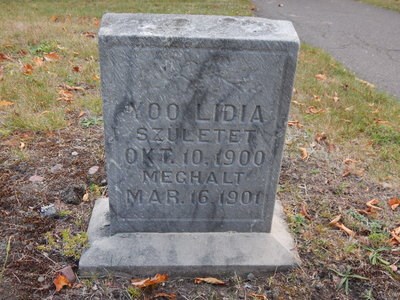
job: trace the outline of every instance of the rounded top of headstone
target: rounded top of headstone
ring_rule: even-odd
[[[289,41],[298,42],[298,38],[291,22],[265,19],[266,18],[244,17],[218,16],[196,15],[174,15],[152,14],[124,14],[108,13],[103,16],[102,23],[99,36],[127,36],[150,37],[181,38],[179,37],[206,39],[227,39],[264,40]]]

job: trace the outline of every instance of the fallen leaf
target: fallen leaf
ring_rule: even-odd
[[[334,94],[333,99],[335,103],[339,101],[340,99],[338,96],[337,92],[334,92]]]
[[[346,177],[352,175],[354,175],[358,177],[362,177],[364,175],[364,171],[366,171],[362,168],[357,168],[353,165],[349,165],[351,166],[346,167],[342,175],[342,177]]]
[[[207,283],[215,285],[225,285],[225,282],[222,281],[216,278],[211,277],[208,277],[204,278],[195,278],[194,283],[197,284],[203,283]]]
[[[365,204],[372,209],[382,210],[382,208],[376,206],[379,202],[379,200],[377,199],[373,199],[369,201]]]
[[[303,202],[300,213],[306,218],[311,221],[312,219],[312,218],[309,214],[307,210],[306,204],[304,203]]]
[[[60,87],[66,90],[71,91],[83,91],[86,90],[82,87],[76,86],[70,86],[66,84],[62,84],[61,86],[60,84]]]
[[[328,78],[327,77],[325,74],[316,74],[315,77],[317,80],[324,81]]]
[[[347,165],[349,164],[353,164],[357,163],[357,161],[353,159],[349,158],[347,158],[342,162]]]
[[[400,227],[397,228],[390,232],[390,233],[392,237],[389,241],[392,245],[400,245]]]
[[[89,172],[88,170],[89,175],[93,175],[94,174],[99,170],[99,166],[92,166],[89,170]]]
[[[51,52],[49,53],[44,55],[44,59],[47,61],[51,62],[56,61],[60,59],[60,56],[55,52]]]
[[[393,211],[394,210],[399,206],[400,206],[400,198],[390,198],[392,199],[388,200],[388,203]]]
[[[367,209],[363,210],[357,210],[360,214],[367,215],[367,216],[370,215],[376,214],[376,211],[372,209],[369,206]]]
[[[82,198],[82,201],[85,202],[89,201],[89,193],[85,193]]]
[[[0,100],[0,107],[9,106],[15,105],[13,104],[15,103],[8,101],[4,100]]]
[[[97,18],[93,18],[93,25],[97,27],[99,27],[100,23],[100,20]]]
[[[38,175],[34,175],[30,177],[29,180],[30,181],[35,183],[36,182],[42,182],[44,179],[44,177]]]
[[[176,298],[176,294],[170,293],[172,294],[162,293],[158,293],[152,298],[155,299],[160,298],[164,298],[172,300],[175,300]]]
[[[393,272],[397,272],[398,268],[396,265],[393,264],[389,266],[390,268]]]
[[[62,89],[58,91],[59,97],[57,100],[62,101],[66,101],[64,102],[71,103],[73,100],[73,93],[71,91]]]
[[[164,282],[168,280],[168,275],[166,274],[156,274],[155,276],[151,278],[139,279],[131,279],[131,284],[136,287],[140,288],[144,288],[149,286]]]
[[[81,110],[78,116],[78,118],[84,117],[83,116],[87,113],[83,111],[82,111]]]
[[[253,293],[250,293],[249,296],[254,298],[255,299],[267,300],[267,297],[265,295]]]
[[[95,38],[96,34],[93,32],[83,32],[82,35],[88,38]]]
[[[35,66],[38,67],[42,66],[44,64],[44,60],[42,58],[38,57],[34,57],[33,60]]]
[[[292,103],[299,106],[304,106],[304,104],[294,100],[293,99]]]
[[[389,124],[389,121],[387,121],[379,119],[374,119],[374,123],[380,125],[385,125]]]
[[[298,120],[293,120],[295,121],[288,121],[288,126],[293,127],[295,127],[299,129],[303,128],[303,125],[301,124],[300,123]]]
[[[70,283],[65,275],[59,273],[56,278],[55,278],[53,282],[56,287],[56,292],[62,291],[60,290],[65,286],[72,287],[72,284]]]
[[[314,106],[311,106],[307,108],[306,113],[309,114],[318,114],[324,112],[324,110],[323,109],[319,109]]]
[[[325,141],[327,140],[327,135],[323,132],[321,133],[317,133],[315,137],[315,141],[320,144]]]
[[[7,61],[12,61],[13,59],[9,56],[3,53],[0,53],[0,61],[5,61],[9,60]]]
[[[321,101],[321,97],[317,95],[313,95],[313,100],[319,102]]]
[[[339,222],[341,218],[341,215],[337,215],[329,224],[329,225],[334,226],[338,228],[343,231],[350,236],[352,236],[352,237],[356,235],[356,233],[350,229],[345,226],[345,225],[340,222]]]
[[[28,75],[32,74],[33,70],[33,66],[29,64],[27,64],[23,66],[22,71],[24,75]]]
[[[303,160],[307,160],[305,159],[309,158],[309,155],[306,148],[301,147],[297,148],[300,150],[301,154],[301,159]]]
[[[80,67],[79,66],[75,66],[71,69],[75,72],[80,72]]]
[[[336,216],[334,219],[333,219],[330,221],[329,225],[334,225],[340,221],[341,217],[341,215]]]
[[[4,77],[4,73],[3,68],[4,67],[0,66],[0,81],[2,81]]]

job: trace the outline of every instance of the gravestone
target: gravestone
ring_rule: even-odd
[[[162,272],[181,274],[228,272],[257,272],[292,266],[298,263],[291,238],[286,229],[279,204],[275,199],[299,43],[297,35],[290,22],[248,17],[132,14],[105,14],[99,33],[100,58],[108,185],[108,199],[99,199],[95,206],[88,230],[90,246],[80,260],[80,272],[123,271],[139,274]]]

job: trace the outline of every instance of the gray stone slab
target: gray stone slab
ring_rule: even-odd
[[[256,274],[285,269],[298,265],[299,261],[293,240],[287,230],[283,217],[282,209],[279,202],[275,205],[274,216],[270,233],[247,233],[225,232],[203,233],[121,233],[110,236],[109,227],[110,223],[108,199],[104,198],[96,201],[89,227],[90,248],[81,256],[79,267],[81,275],[118,273],[122,272],[134,275],[153,275],[157,273],[165,273],[182,276],[226,274],[244,274],[250,272]]]
[[[296,32],[290,22],[269,20],[261,18],[175,15],[107,14],[103,17],[99,37],[106,156],[112,233],[133,232],[270,232],[285,132],[299,44]],[[151,239],[151,235],[131,235],[135,242],[139,236]],[[227,243],[232,235],[223,235]],[[242,235],[242,242],[247,240],[247,235]],[[232,236],[233,242],[239,240]]]

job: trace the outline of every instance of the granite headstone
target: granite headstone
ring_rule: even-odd
[[[100,58],[109,200],[100,199],[94,210],[89,230],[91,247],[83,256],[79,267],[85,272],[104,268],[128,271],[134,267],[139,273],[156,272],[161,268],[174,266],[177,273],[188,272],[187,267],[192,265],[191,271],[217,271],[243,270],[250,266],[269,267],[296,265],[297,260],[289,248],[290,238],[275,207],[275,198],[297,58],[299,43],[296,32],[290,22],[248,17],[132,14],[106,14],[103,18],[99,36]],[[260,253],[269,251],[280,252],[277,256],[285,256],[271,264],[271,258]],[[232,249],[221,250],[220,258],[210,257],[210,248],[227,247]],[[195,253],[189,252],[196,241],[209,249]],[[160,252],[168,245],[174,249],[172,254],[164,255]],[[144,262],[149,248],[154,263]],[[98,252],[96,262],[91,256],[94,248]],[[191,253],[200,256],[197,260],[188,259]],[[253,252],[242,248],[244,243],[253,248]],[[275,231],[280,231],[280,237],[276,237]]]

